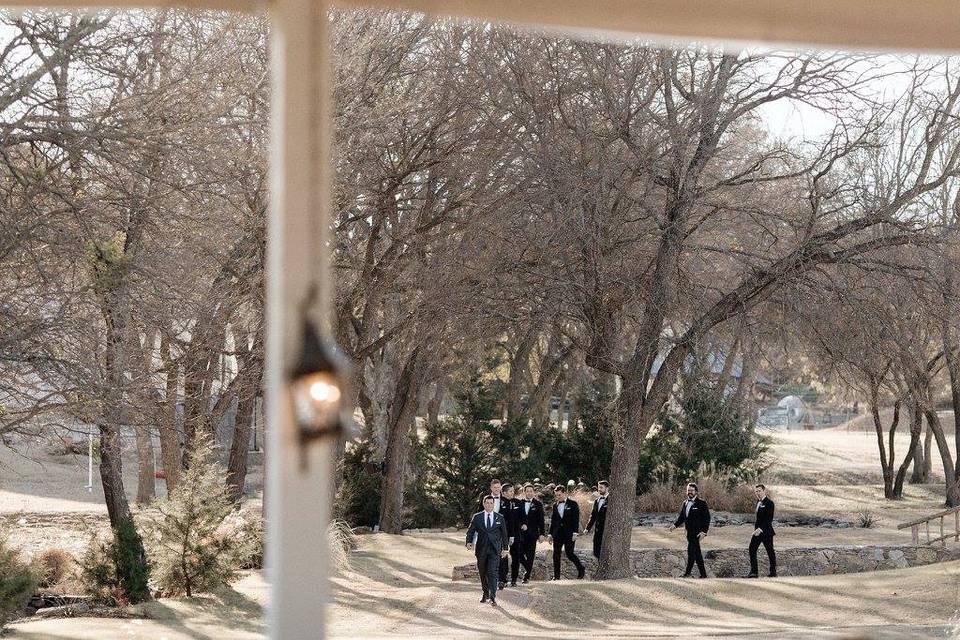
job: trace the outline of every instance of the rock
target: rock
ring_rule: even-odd
[[[358,526],[351,529],[351,532],[356,535],[364,535],[372,533],[372,528],[367,526]]]
[[[78,603],[74,604],[55,607],[49,607],[37,610],[34,616],[38,618],[52,618],[71,617],[81,615],[90,611],[90,605],[86,603]]]
[[[935,548],[904,546],[887,547],[869,546],[846,546],[778,549],[778,573],[782,576],[846,574],[929,564],[934,562],[960,560],[960,547]],[[636,576],[640,578],[678,576],[687,562],[685,554],[675,549],[638,549],[631,552],[631,567]],[[746,549],[706,549],[704,554],[709,574],[721,577],[742,575],[748,562]],[[552,552],[540,550],[534,563],[532,579],[543,580],[552,574]],[[470,563],[453,568],[452,576],[454,580],[477,580],[476,564]],[[588,551],[577,551],[578,555],[587,568],[588,576],[595,572],[596,561]],[[564,559],[561,566],[563,578],[575,578],[575,571],[571,563]],[[766,568],[766,557],[760,553],[761,570]]]
[[[442,530],[443,533],[455,533],[459,530],[458,529],[457,527],[447,527]]]

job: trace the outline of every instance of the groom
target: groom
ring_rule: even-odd
[[[509,537],[504,516],[494,511],[494,496],[488,495],[483,498],[483,510],[474,515],[466,532],[466,545],[468,549],[474,548],[483,592],[481,603],[485,603],[489,599],[493,607],[497,607],[496,596],[498,582],[500,561],[507,556],[509,547]]]

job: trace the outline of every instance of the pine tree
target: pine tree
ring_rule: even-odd
[[[153,576],[162,592],[169,595],[185,595],[191,598],[195,592],[208,592],[227,583],[235,576],[236,570],[249,554],[249,540],[225,531],[224,522],[232,514],[234,505],[230,499],[224,481],[225,471],[219,464],[212,462],[209,443],[201,443],[193,456],[194,462],[182,477],[180,483],[168,499],[157,504],[158,515],[151,518],[152,527],[148,548],[153,567]]]

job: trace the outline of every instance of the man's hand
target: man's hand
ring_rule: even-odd
[[[510,537],[509,540],[509,545],[513,546],[515,538],[514,537]]]
[[[762,534],[763,532],[764,531],[760,528],[758,528],[754,531],[753,535],[756,536],[758,536]]]
[[[700,532],[698,535],[698,539],[702,539],[701,540],[707,535],[706,532]]]
[[[543,535],[541,535],[540,537],[539,535],[538,541],[539,543],[543,543],[545,539]]]
[[[502,559],[503,558],[506,558],[508,555],[508,551],[506,550],[502,550],[500,555]]]
[[[589,529],[587,529],[585,528],[582,533],[584,534],[582,535],[587,535],[585,534],[589,533]]]
[[[466,547],[468,550],[472,550],[473,548],[473,543],[466,543]]]
[[[677,528],[676,527],[675,525],[668,525],[667,528],[668,531],[672,531]]]
[[[575,540],[577,539],[579,533],[575,532],[573,533],[572,534],[572,539]]]
[[[526,526],[528,525],[524,524],[521,527],[521,531],[526,531],[528,527]]]
[[[552,535],[548,534],[547,537],[547,542],[552,542]]]

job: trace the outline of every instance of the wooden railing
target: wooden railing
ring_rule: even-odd
[[[901,530],[909,527],[911,530],[913,544],[920,545],[920,539],[919,530],[921,525],[925,525],[926,533],[926,540],[925,545],[931,545],[939,542],[945,547],[947,538],[954,538],[955,541],[960,541],[960,506],[938,512],[929,516],[913,521],[898,525],[896,529]],[[955,529],[953,533],[944,534],[944,519],[952,514],[954,518]],[[939,537],[931,538],[930,521],[939,518]]]

